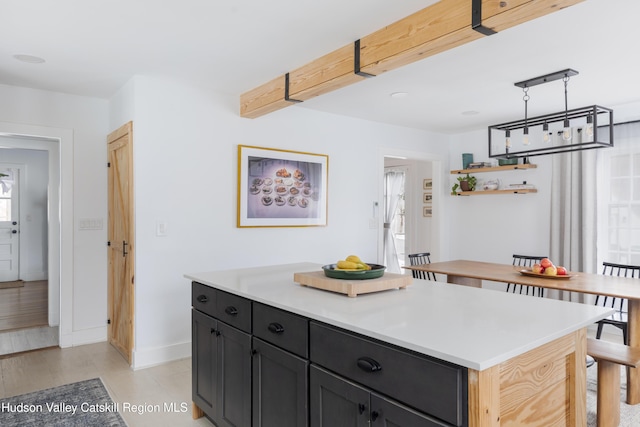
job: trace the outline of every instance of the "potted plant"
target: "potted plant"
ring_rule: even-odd
[[[477,178],[467,173],[466,176],[460,176],[457,178],[458,182],[453,185],[451,192],[452,196],[457,194],[457,189],[459,188],[463,191],[474,191],[477,183]]]

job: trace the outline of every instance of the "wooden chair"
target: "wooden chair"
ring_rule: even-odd
[[[425,253],[408,254],[410,265],[414,266],[415,265],[426,264],[431,263],[430,258],[430,252],[423,252]],[[437,281],[435,274],[436,273],[423,271],[416,270],[411,270],[413,278],[431,280]]]
[[[597,295],[595,305],[617,309],[611,316],[598,322],[598,326],[596,338],[600,339],[603,329],[605,324],[614,326],[622,330],[624,344],[628,346],[628,328],[627,301],[626,299]],[[640,278],[640,266],[637,266],[603,262],[603,269],[602,274],[606,275],[635,278]]]
[[[544,288],[537,287],[533,286],[527,286],[508,283],[506,291],[514,293],[518,292],[522,294],[543,297],[544,295]],[[547,258],[547,256],[539,256],[521,255],[513,254],[513,260],[512,264],[515,266],[530,268],[536,263],[539,263],[543,258]]]

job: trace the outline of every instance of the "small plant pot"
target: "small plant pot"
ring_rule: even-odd
[[[471,188],[468,181],[460,181],[460,187],[462,191],[471,191]]]

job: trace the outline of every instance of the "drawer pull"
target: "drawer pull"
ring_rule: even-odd
[[[236,307],[232,306],[227,306],[225,309],[225,313],[231,316],[235,316],[238,314],[238,310]]]
[[[205,303],[208,302],[208,297],[205,295],[200,295],[196,298],[197,300],[197,301],[201,303]]]
[[[276,334],[281,334],[283,333],[285,329],[284,328],[281,324],[275,322],[268,324],[268,330],[273,333]]]
[[[366,372],[374,373],[373,372],[381,371],[382,367],[378,362],[371,358],[367,357],[362,357],[357,360],[357,366]]]

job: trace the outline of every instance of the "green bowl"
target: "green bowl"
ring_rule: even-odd
[[[350,280],[359,280],[372,279],[382,277],[386,268],[384,265],[372,264],[367,263],[371,268],[371,270],[359,270],[355,271],[345,270],[336,270],[336,264],[330,264],[322,267],[326,276],[332,278]]]

